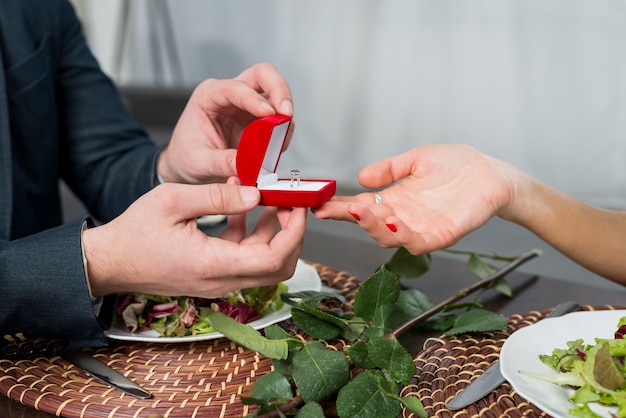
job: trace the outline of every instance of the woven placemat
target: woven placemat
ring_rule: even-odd
[[[247,395],[255,379],[271,370],[272,364],[270,360],[255,352],[239,346],[224,338],[201,342],[168,344],[136,342],[111,341],[110,346],[92,350],[85,350],[104,363],[119,371],[151,392],[155,396],[148,400],[141,400],[114,389],[92,378],[70,363],[58,356],[50,358],[42,357],[19,360],[0,360],[0,393],[29,407],[63,417],[240,417],[252,412],[254,408],[242,404],[239,397]],[[309,263],[316,268],[325,286],[335,289],[345,296],[348,303],[352,303],[360,282],[358,278],[322,265]],[[293,333],[297,329],[290,319],[280,324]],[[308,336],[297,335],[304,339]]]
[[[403,395],[416,396],[422,401],[430,417],[476,418],[481,417],[547,417],[548,415],[516,393],[507,381],[482,399],[459,411],[450,411],[445,406],[455,395],[467,386],[499,359],[500,350],[506,339],[512,332],[532,324],[545,317],[551,311],[533,311],[523,314],[515,314],[510,317],[506,331],[498,332],[487,332],[479,334],[440,338],[429,338],[424,344],[424,349],[415,357],[414,362],[418,370],[409,385],[404,388]],[[582,310],[624,309],[610,306],[582,306]],[[409,411],[403,410],[403,418],[414,417]]]
[[[240,417],[252,412],[254,408],[242,404],[239,397],[247,395],[255,379],[271,370],[272,365],[269,359],[222,338],[203,342],[169,344],[111,341],[110,346],[86,351],[153,393],[153,399],[141,400],[114,389],[90,377],[81,370],[60,357],[13,360],[0,359],[0,393],[29,407],[66,418],[85,417]],[[500,349],[505,340],[513,331],[532,324],[545,316],[549,312],[532,312],[510,316],[507,331],[445,338],[431,338],[426,341],[423,349],[414,359],[418,371],[410,383],[403,391],[403,395],[419,396],[431,417],[496,417],[545,416],[547,415],[518,395],[506,382],[486,397],[465,409],[454,412],[446,409],[444,404],[499,358]],[[350,310],[361,280],[356,277],[316,263],[308,263],[315,267],[320,275],[323,285],[337,290],[346,297],[346,309]],[[288,319],[279,325],[301,339],[309,339]],[[593,307],[585,305],[584,310],[617,309],[611,306]],[[335,349],[345,349],[343,342],[336,342]],[[408,411],[403,411],[403,417],[413,417]],[[342,308],[331,303],[327,308]]]

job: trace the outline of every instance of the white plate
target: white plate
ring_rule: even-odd
[[[104,333],[109,338],[117,340],[147,342],[169,343],[188,342],[208,340],[219,338],[223,336],[223,334],[216,332],[193,336],[175,337],[162,337],[155,331],[147,331],[136,333],[131,333],[122,325],[115,325]],[[320,291],[322,287],[320,278],[315,268],[299,259],[298,261],[294,275],[289,279],[284,282],[289,287],[288,292],[313,291]],[[289,305],[285,304],[282,309],[268,314],[263,317],[247,324],[258,330],[287,319],[291,317],[291,310]]]
[[[539,354],[551,354],[555,348],[567,348],[567,342],[582,338],[586,344],[595,344],[595,338],[613,338],[620,318],[626,316],[626,310],[584,311],[570,313],[561,317],[544,319],[530,326],[521,329],[515,332],[505,341],[500,354],[500,366],[502,374],[515,390],[520,395],[541,409],[555,418],[571,417],[567,411],[575,405],[567,399],[574,393],[572,389],[519,374],[519,370],[546,373],[555,373],[552,369],[541,362]],[[603,407],[595,403],[588,404],[592,410],[603,417],[609,417],[610,412],[615,412],[616,408]]]

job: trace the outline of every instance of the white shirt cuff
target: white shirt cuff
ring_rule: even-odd
[[[92,295],[89,278],[87,261],[82,241],[81,238],[81,248],[83,263],[86,282],[89,293],[91,299],[93,311],[96,316],[99,314],[103,301],[103,297],[96,297]],[[82,231],[88,230],[88,223],[86,219],[82,226]]]

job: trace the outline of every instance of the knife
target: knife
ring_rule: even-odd
[[[143,388],[109,366],[96,359],[87,353],[81,350],[67,350],[60,355],[96,379],[106,384],[133,396],[143,399],[147,399],[152,398],[152,394]]]
[[[455,411],[461,409],[477,401],[485,396],[493,390],[502,384],[505,380],[500,371],[500,362],[496,361],[493,365],[488,368],[485,372],[473,381],[469,385],[446,404],[447,409]],[[580,305],[575,302],[565,302],[556,306],[545,318],[557,317],[579,309]]]

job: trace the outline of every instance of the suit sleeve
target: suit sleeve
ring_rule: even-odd
[[[58,155],[46,154],[40,158],[59,158],[60,175],[98,221],[108,221],[121,213],[135,200],[153,187],[155,160],[158,150],[128,112],[109,78],[102,72],[87,46],[78,21],[70,4],[64,0],[52,0],[45,2],[20,0],[4,3],[3,7],[15,14],[11,22],[17,27],[9,35],[26,39],[31,32],[38,32],[50,54],[50,73],[45,76],[52,82],[40,83],[46,90],[39,90],[39,100],[33,102],[44,107],[56,107],[56,112],[47,112],[35,123],[25,117],[23,122],[58,134]],[[48,338],[66,340],[68,348],[91,347],[107,345],[103,330],[109,325],[113,310],[112,302],[102,309],[99,317],[94,314],[84,269],[81,244],[82,220],[64,225],[47,227],[41,232],[10,240],[0,240],[0,336],[22,334],[29,339]],[[27,125],[20,146],[30,144],[25,138],[34,138]],[[20,222],[20,204],[13,209],[14,222]],[[12,108],[17,121],[18,109]],[[56,175],[51,182],[57,183]]]
[[[80,239],[84,219],[13,241],[0,241],[1,263],[0,287],[2,288],[2,299],[0,303],[0,321],[3,335],[23,334],[28,339],[43,338],[64,340],[68,348],[91,347],[107,345],[102,329],[110,325],[111,309],[104,309],[103,320],[94,315],[85,275]]]
[[[60,127],[65,144],[62,150],[62,177],[99,221],[108,221],[123,212],[137,197],[151,189],[154,184],[155,162],[158,150],[127,110],[111,80],[104,74],[87,46],[79,23],[69,6],[60,25],[62,29],[55,39],[55,49],[59,58],[55,68],[58,94]]]

